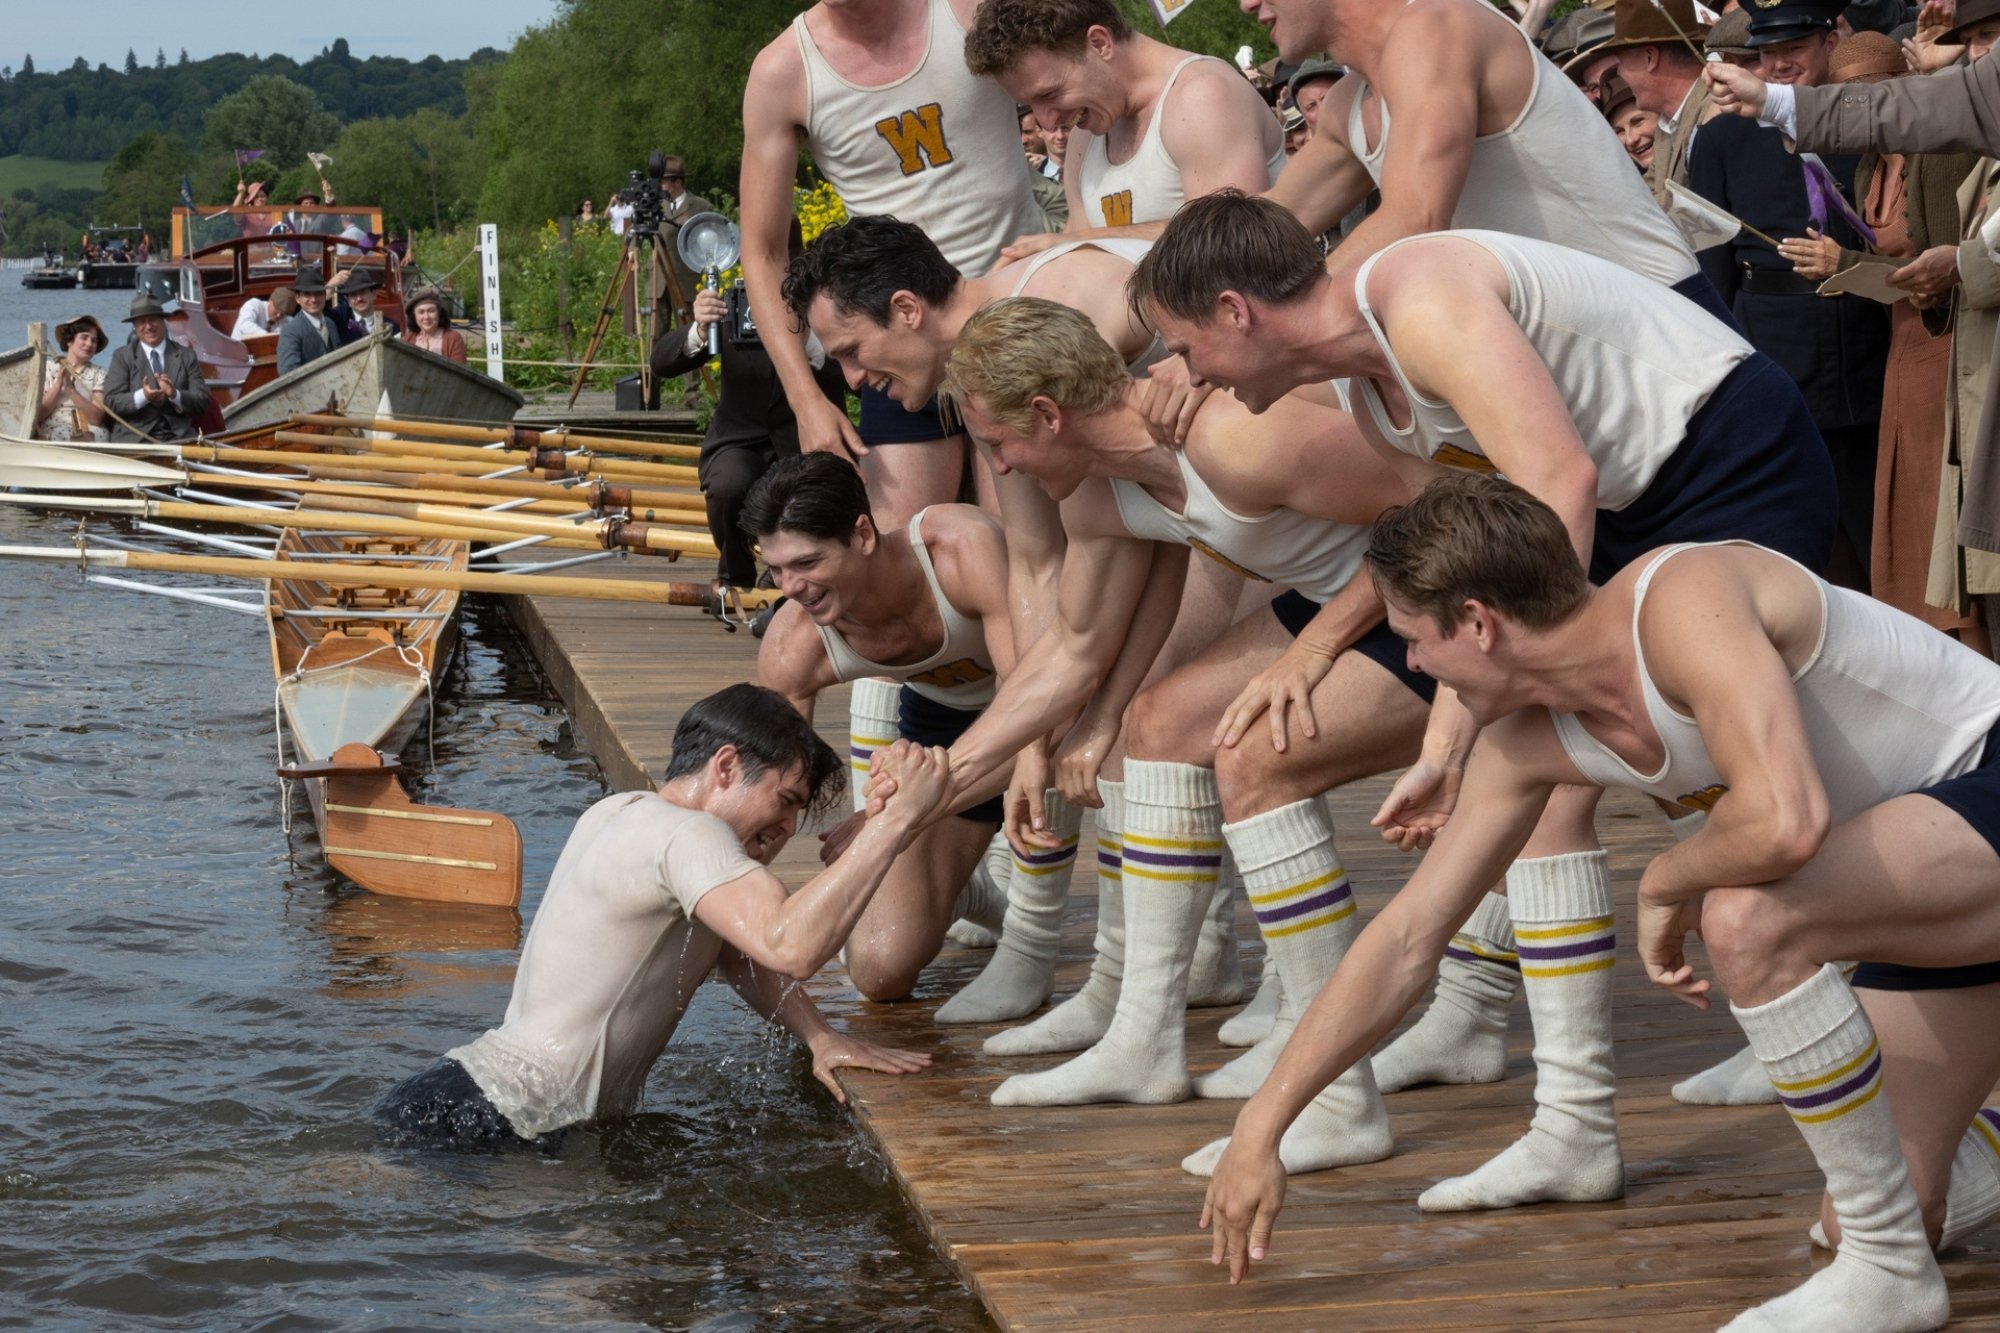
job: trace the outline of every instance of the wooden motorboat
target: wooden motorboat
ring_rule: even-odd
[[[458,592],[434,587],[403,590],[335,586],[305,574],[271,581],[266,602],[279,708],[290,752],[279,776],[303,783],[329,866],[366,889],[391,896],[512,906],[520,900],[521,837],[511,821],[495,812],[424,806],[412,800],[397,777],[398,753],[429,714],[432,690],[455,645]],[[352,568],[371,565],[464,572],[468,544],[439,538],[353,536],[289,528],[278,543],[277,558],[309,569],[314,563]]]
[[[524,402],[523,396],[503,383],[385,332],[336,350],[286,375],[247,391],[221,409],[229,430],[279,424],[294,416],[330,413],[353,417],[443,421],[479,425],[507,425]]]
[[[39,290],[69,289],[79,285],[78,270],[67,265],[61,253],[52,250],[45,250],[40,264],[27,270],[23,275],[21,285],[25,288]]]

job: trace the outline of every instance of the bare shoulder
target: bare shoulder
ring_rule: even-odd
[[[1583,782],[1583,776],[1568,757],[1549,712],[1539,706],[1519,710],[1483,728],[1475,744],[1474,761],[1485,760],[1485,771],[1503,773],[1511,783],[1524,787]]]
[[[1259,136],[1251,144],[1276,143],[1279,122],[1250,82],[1224,60],[1203,58],[1188,65],[1175,82],[1162,109],[1161,129],[1169,149],[1178,155],[1191,151],[1218,153],[1240,149],[1249,133]]]
[[[1064,532],[1072,539],[1084,540],[1112,537],[1123,538],[1131,535],[1120,517],[1111,483],[1100,477],[1089,477],[1072,494],[1059,503]]]
[[[834,672],[816,628],[803,609],[795,603],[786,602],[774,615],[759,646],[757,665],[758,683],[794,699],[811,695],[835,683]]]
[[[975,505],[943,504],[928,508],[919,531],[946,596],[962,611],[1005,608],[1006,544],[1000,523]]]
[[[804,117],[805,66],[796,37],[789,23],[754,58],[745,87],[746,118],[762,109],[766,116],[780,113],[793,124],[802,124]]]

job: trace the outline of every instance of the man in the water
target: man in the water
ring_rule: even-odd
[[[623,792],[596,803],[579,821],[560,856],[527,939],[504,1022],[393,1089],[376,1110],[392,1127],[419,1138],[458,1147],[549,1146],[563,1127],[629,1113],[697,987],[717,968],[752,1006],[802,1039],[813,1053],[813,1074],[844,1102],[833,1071],[847,1065],[901,1074],[927,1067],[929,1056],[862,1042],[833,1031],[800,985],[838,952],[881,882],[946,789],[943,753],[900,742],[880,761],[895,782],[888,806],[856,835],[841,858],[793,895],[767,868],[793,834],[798,818],[837,797],[845,778],[842,762],[781,694],[737,683],[693,705],[678,722],[666,782],[657,793]]]

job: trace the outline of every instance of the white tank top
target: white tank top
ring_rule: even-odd
[[[940,586],[920,528],[929,507],[913,517],[907,528],[910,547],[922,570],[944,631],[940,648],[916,663],[897,665],[876,663],[860,655],[830,626],[816,626],[838,680],[849,681],[873,677],[890,677],[937,703],[967,711],[984,709],[996,693],[995,673],[980,624],[957,611]]]
[[[1134,537],[1186,545],[1241,576],[1258,581],[1285,585],[1318,602],[1330,601],[1360,570],[1369,540],[1368,528],[1319,518],[1281,507],[1263,516],[1245,517],[1222,505],[1181,451],[1174,451],[1187,496],[1180,513],[1168,509],[1136,482],[1112,478],[1110,484],[1122,521]]]
[[[1598,509],[1617,511],[1637,499],[1684,440],[1688,422],[1728,375],[1753,353],[1749,343],[1698,306],[1613,263],[1539,240],[1487,231],[1437,232],[1475,243],[1498,259],[1509,278],[1509,309],[1548,369],[1598,472]],[[1409,425],[1396,427],[1373,381],[1353,379],[1349,389],[1393,446],[1448,467],[1491,471],[1495,468],[1452,407],[1418,395],[1403,372],[1367,299],[1367,283],[1380,257],[1419,237],[1397,242],[1366,261],[1356,275],[1359,307],[1408,402]]]
[[[1033,200],[1012,99],[992,80],[972,77],[963,60],[964,32],[946,0],[929,0],[929,46],[915,68],[901,79],[879,87],[859,87],[842,78],[816,49],[802,13],[793,23],[806,75],[806,128],[814,163],[852,214],[889,214],[921,227],[961,273],[982,275],[994,265],[1002,248],[1017,236],[1045,230]]]
[[[1657,203],[1602,116],[1589,100],[1510,23],[1517,36],[1528,45],[1534,68],[1533,85],[1521,115],[1503,130],[1475,138],[1464,182],[1450,225],[1452,229],[1486,229],[1540,239],[1590,253],[1671,287],[1698,272],[1693,252]],[[1357,85],[1347,124],[1348,145],[1379,186],[1390,125],[1390,107],[1381,102],[1381,138],[1368,152],[1361,111],[1368,88],[1360,73],[1348,75]]]
[[[1181,169],[1166,149],[1161,128],[1163,110],[1181,73],[1190,63],[1216,58],[1191,54],[1178,62],[1170,72],[1134,153],[1125,163],[1111,164],[1105,137],[1090,136],[1079,164],[1079,189],[1087,220],[1092,227],[1116,226],[1169,219],[1186,200]],[[1281,140],[1278,148],[1267,164],[1267,184],[1274,184],[1286,161]]]
[[[1135,267],[1150,249],[1153,243],[1151,239],[1119,237],[1107,237],[1094,240],[1063,243],[1040,252],[1031,258],[1009,295],[1020,296],[1027,285],[1045,264],[1065,254],[1084,247],[1096,248]],[[1164,342],[1164,337],[1156,332],[1151,344],[1136,358],[1127,361],[1128,372],[1137,377],[1153,364],[1166,359],[1171,355]]]
[[[1818,643],[1793,678],[1808,740],[1826,791],[1833,822],[1845,821],[1876,804],[1967,772],[1979,764],[1988,735],[2000,713],[2000,665],[1907,615],[1862,594],[1830,585],[1783,556],[1814,582],[1819,592],[1822,620]],[[1652,577],[1667,559],[1700,543],[1671,546],[1649,563],[1635,586],[1633,617],[1634,649],[1647,712],[1664,746],[1665,760],[1654,774],[1639,773],[1586,730],[1573,714],[1550,713],[1565,751],[1580,771],[1598,785],[1634,789],[1696,809],[1709,810],[1726,791],[1694,719],[1670,708],[1647,671],[1638,618]]]

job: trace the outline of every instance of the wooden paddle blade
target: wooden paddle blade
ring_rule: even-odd
[[[342,771],[326,779],[323,852],[333,869],[372,892],[388,896],[509,907],[519,905],[522,874],[522,840],[514,822],[495,812],[428,806],[414,802],[371,747],[352,742],[336,750],[331,761]]]
[[[128,491],[143,486],[182,485],[188,480],[184,472],[135,459],[61,446],[0,437],[0,488],[74,491]]]

